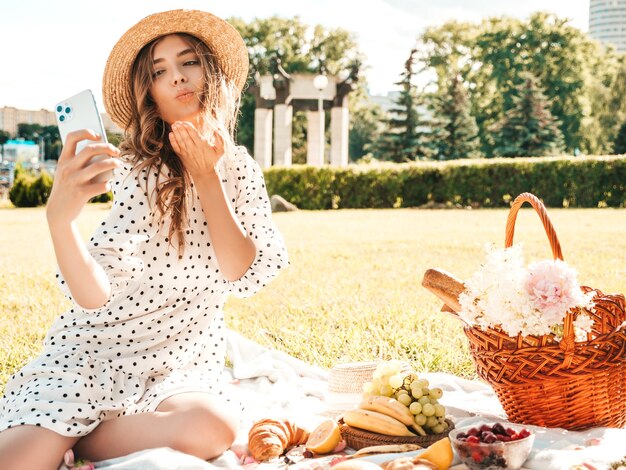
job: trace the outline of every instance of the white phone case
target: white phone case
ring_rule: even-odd
[[[65,146],[67,136],[70,132],[83,129],[89,129],[99,134],[102,142],[107,142],[105,130],[93,95],[91,90],[85,90],[60,102],[55,107],[55,114],[62,142]],[[102,173],[92,180],[95,182],[101,182],[108,181],[113,178],[113,170],[109,172]],[[97,141],[87,140],[83,140],[78,142],[76,149],[77,154],[87,145]],[[91,160],[91,163],[110,157],[107,154],[94,156]]]

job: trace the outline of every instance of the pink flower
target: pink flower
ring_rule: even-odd
[[[577,306],[584,306],[588,300],[582,292],[576,278],[577,273],[564,262],[560,260],[551,261],[547,260],[531,264],[528,268],[528,274],[525,280],[525,287],[529,295],[533,307],[540,311],[547,324],[556,324],[562,322],[568,310]]]

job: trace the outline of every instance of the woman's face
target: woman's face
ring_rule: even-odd
[[[194,49],[178,35],[173,34],[164,37],[153,48],[153,61],[154,65],[152,71],[153,81],[150,88],[150,92],[157,106],[161,118],[170,125],[176,121],[182,121],[197,122],[201,113],[200,99],[203,88],[203,74],[199,59]]]

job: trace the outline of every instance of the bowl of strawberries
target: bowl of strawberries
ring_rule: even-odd
[[[453,447],[460,460],[471,470],[516,470],[522,467],[531,452],[536,434],[524,427],[496,422],[463,427],[452,430],[449,436]]]

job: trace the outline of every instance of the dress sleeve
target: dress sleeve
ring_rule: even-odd
[[[263,173],[259,165],[247,152],[244,147],[238,147],[236,154],[228,165],[232,167],[228,173],[236,178],[236,194],[234,204],[234,211],[238,219],[253,242],[256,249],[256,257],[249,268],[240,279],[233,281],[226,280],[229,292],[236,297],[249,297],[258,291],[277,275],[279,271],[288,265],[289,261],[285,243],[272,218],[271,207],[266,188]]]
[[[130,162],[123,161],[123,166],[115,171],[112,187],[114,202],[106,218],[97,229],[87,244],[87,249],[96,262],[104,269],[111,286],[111,293],[109,299],[103,306],[93,309],[83,308],[76,303],[58,267],[56,275],[59,281],[61,290],[74,303],[74,307],[89,312],[97,312],[107,309],[116,299],[137,286],[144,269],[143,260],[137,256],[140,249],[156,232],[158,227],[152,212],[145,186],[145,181],[148,170],[142,170],[140,178],[133,169]]]

